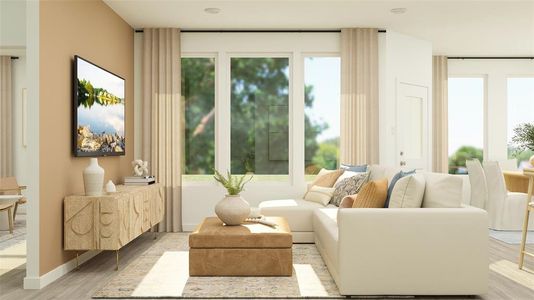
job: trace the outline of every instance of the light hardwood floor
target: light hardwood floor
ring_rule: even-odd
[[[25,270],[15,270],[0,276],[0,299],[18,300],[33,299],[91,299],[92,294],[99,290],[102,286],[116,274],[114,270],[115,264],[115,256],[113,252],[103,252],[76,270],[68,274],[41,290],[22,290],[22,281],[25,274]],[[516,269],[519,245],[509,245],[500,241],[490,238],[490,264],[489,289],[488,294],[477,297],[415,297],[419,299],[504,299],[525,300],[534,298],[534,285],[530,285],[534,277],[534,273],[528,273]],[[121,250],[121,266],[125,266],[154,244],[153,234],[145,233]],[[534,259],[527,257],[526,267],[534,270]],[[534,253],[534,245],[530,245],[528,250]]]

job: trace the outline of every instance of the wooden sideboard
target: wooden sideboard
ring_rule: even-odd
[[[117,255],[117,270],[118,268],[118,250],[143,233],[149,230],[162,221],[165,208],[163,187],[159,184],[145,186],[117,186],[117,192],[100,196],[89,196],[77,195],[67,196],[64,200],[64,249],[80,251],[85,250],[115,250]]]

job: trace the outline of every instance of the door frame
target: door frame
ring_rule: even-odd
[[[397,79],[395,87],[395,110],[396,122],[395,126],[396,130],[396,138],[395,143],[396,147],[395,162],[396,167],[400,167],[402,169],[406,169],[406,166],[400,166],[401,159],[400,154],[401,149],[400,140],[401,135],[400,113],[400,93],[401,85],[405,85],[423,88],[426,89],[426,97],[427,101],[426,106],[425,119],[423,126],[424,130],[423,134],[426,136],[426,146],[423,146],[423,153],[425,165],[421,170],[429,170],[432,165],[432,157],[430,145],[432,145],[432,107],[430,89],[427,85],[411,82],[408,80],[403,80]]]

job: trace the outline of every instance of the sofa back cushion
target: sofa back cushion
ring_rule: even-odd
[[[352,208],[383,208],[387,196],[388,184],[387,179],[380,179],[382,180],[371,181],[365,184],[361,189],[356,197],[353,202]]]
[[[314,202],[319,203],[325,206],[329,203],[333,195],[335,188],[316,186],[318,185],[313,185],[310,189],[306,194],[304,198],[304,200],[310,201]]]
[[[457,176],[439,173],[424,172],[423,174],[426,182],[422,207],[427,208],[460,208],[462,200],[463,179]]]
[[[398,180],[394,186],[390,195],[387,195],[390,199],[388,208],[419,208],[422,206],[423,198],[425,191],[425,185],[426,185],[424,176],[420,174],[413,174],[402,177]]]

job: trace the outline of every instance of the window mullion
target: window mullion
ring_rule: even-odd
[[[231,133],[231,119],[230,86],[230,57],[226,52],[220,51],[218,54],[217,66],[216,109],[217,119],[216,130],[216,167],[219,171],[224,172],[231,169],[230,157]]]

